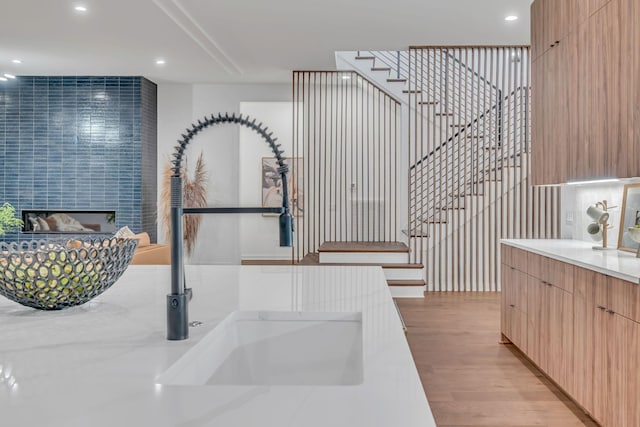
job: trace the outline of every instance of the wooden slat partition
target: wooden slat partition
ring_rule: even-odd
[[[296,217],[296,242],[293,259],[300,261],[308,254],[317,252],[323,242],[398,242],[400,201],[401,193],[399,171],[407,169],[406,160],[400,157],[400,102],[354,71],[293,71],[293,77],[293,157],[303,159],[301,172],[303,193],[302,208],[305,214]]]
[[[411,47],[407,56],[406,71],[401,69],[403,55],[398,54],[397,75],[407,75],[410,114],[406,117],[408,129],[409,201],[407,220],[412,262],[426,265],[427,289],[435,291],[494,291],[499,289],[500,277],[499,240],[503,238],[556,238],[560,236],[559,217],[560,194],[558,187],[533,187],[529,184],[531,171],[530,104],[530,49],[524,46],[496,47]]]

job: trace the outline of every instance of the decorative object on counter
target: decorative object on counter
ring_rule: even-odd
[[[129,265],[138,243],[136,239],[111,238],[107,239],[40,240],[6,243],[0,243],[0,294],[23,305],[43,310],[56,310],[83,304],[105,291],[117,281]]]
[[[192,208],[203,208],[207,206],[207,188],[208,176],[205,166],[203,154],[202,151],[196,163],[196,165],[192,179],[186,171],[188,168],[186,164],[181,170],[181,174],[183,182],[183,200],[184,206]],[[171,176],[173,175],[172,164],[167,162],[164,171],[163,188],[162,192],[163,210],[163,215],[166,233],[166,241],[171,241]],[[187,255],[191,255],[195,246],[200,225],[202,219],[202,215],[188,215],[183,218],[184,237],[183,240]]]
[[[636,240],[637,232],[630,230],[640,225],[640,184],[637,183],[633,184],[626,184],[624,188],[620,226],[617,249],[629,252],[637,252],[640,248],[640,239]]]
[[[280,246],[289,247],[293,245],[293,218],[289,209],[289,204],[287,174],[289,169],[281,149],[281,144],[277,144],[272,132],[268,132],[268,128],[250,118],[227,113],[205,117],[186,129],[174,150],[172,164],[172,174],[170,178],[170,225],[172,230],[171,241],[171,293],[167,295],[167,340],[183,340],[189,338],[188,304],[192,296],[191,289],[186,287],[184,269],[183,249],[182,245],[183,237],[183,219],[184,215],[203,214],[279,213],[279,230]],[[195,136],[204,129],[218,124],[235,124],[247,127],[256,132],[265,140],[273,152],[278,164],[278,171],[282,178],[282,207],[275,208],[255,207],[244,208],[238,207],[219,207],[187,208],[183,207],[183,179],[182,172],[186,148]]]
[[[610,216],[608,210],[616,207],[609,207],[606,200],[599,201],[588,207],[586,213],[594,222],[587,227],[587,231],[595,241],[602,241],[602,246],[599,245],[593,246],[593,249],[599,250],[614,249],[606,247],[608,243],[607,234],[607,230],[611,227],[608,223]]]
[[[6,232],[18,229],[23,226],[23,221],[17,217],[15,209],[10,203],[6,202],[0,206],[0,236],[6,235]]]
[[[600,224],[596,222],[592,222],[594,223],[590,223],[587,227],[587,231],[590,236],[593,240],[597,242],[602,241],[603,237],[602,228],[601,224]]]

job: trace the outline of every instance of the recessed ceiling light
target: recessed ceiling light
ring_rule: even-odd
[[[505,21],[514,21],[518,19],[518,16],[512,15],[510,15],[505,17]]]
[[[4,73],[4,77],[8,78],[9,79],[15,79],[16,77],[17,76],[8,73]]]
[[[156,65],[165,65],[166,63],[167,62],[163,59],[159,59],[155,61]]]
[[[84,13],[88,11],[87,7],[80,5],[74,7],[74,10],[78,12]]]
[[[4,77],[0,77],[0,81],[7,81],[8,79]]]
[[[13,58],[12,63],[16,64],[20,64],[23,62],[19,59],[14,59]]]

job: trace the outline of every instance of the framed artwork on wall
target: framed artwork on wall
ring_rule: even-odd
[[[635,253],[640,245],[634,236],[637,232],[629,231],[630,228],[640,228],[640,184],[626,184],[624,188],[618,243],[618,249]]]
[[[282,206],[282,180],[278,170],[277,159],[270,157],[263,157],[261,163],[262,193],[262,207],[278,207]],[[290,209],[293,216],[302,216],[304,212],[304,196],[302,190],[302,186],[303,158],[286,158],[289,169],[287,176]]]

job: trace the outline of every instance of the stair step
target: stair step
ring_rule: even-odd
[[[355,59],[358,60],[375,60],[375,56],[356,56]]]
[[[454,127],[458,127],[456,128],[464,127],[462,128],[469,126],[466,124],[450,124],[449,126],[453,128]]]
[[[402,78],[389,78],[388,77],[387,82],[395,82],[406,83],[407,80]]]
[[[319,247],[318,252],[409,252],[407,245],[401,242],[325,242]]]
[[[372,66],[371,71],[391,71],[391,68],[389,67],[373,67]]]
[[[437,116],[452,116],[455,114],[452,112],[438,112],[434,114]]]
[[[426,284],[424,280],[387,280],[388,285],[391,286],[425,286]]]
[[[422,93],[422,91],[421,90],[411,89],[406,89],[402,91],[404,92],[402,93],[410,93],[415,94]]]
[[[430,236],[429,231],[429,227],[426,227],[422,230],[418,229],[414,229],[410,234],[408,229],[404,229],[403,228],[402,233],[411,238],[422,237],[428,237]]]
[[[417,103],[420,105],[436,105],[440,102],[438,101],[421,101]]]
[[[401,242],[324,242],[319,249],[319,264],[334,263],[359,264],[366,263],[383,264],[406,263],[409,251],[407,245]]]
[[[420,263],[394,263],[392,264],[382,264],[381,267],[385,269],[423,269],[424,265]]]

